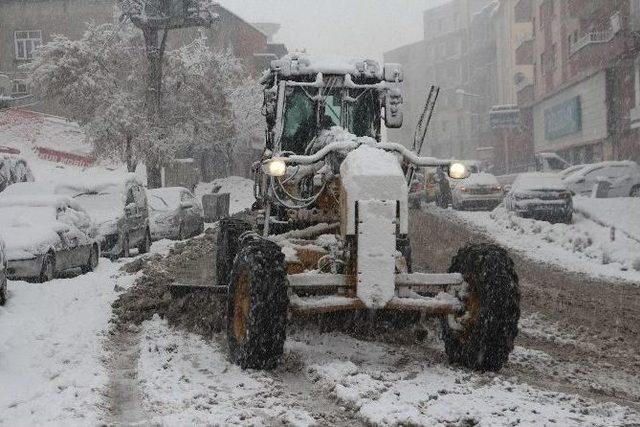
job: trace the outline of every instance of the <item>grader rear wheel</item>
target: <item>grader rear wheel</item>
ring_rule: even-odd
[[[232,268],[227,303],[227,336],[232,361],[244,369],[270,369],[274,368],[283,352],[283,347],[286,335],[287,314],[289,301],[287,291],[287,281],[284,266],[284,255],[275,243],[263,240],[253,240],[239,251]]]
[[[512,261],[504,249],[492,244],[476,244],[460,249],[453,259],[449,272],[460,272],[463,276],[468,288],[458,294],[465,304],[465,313],[460,316],[447,316],[442,319],[442,334],[447,354],[450,362],[472,369],[483,371],[498,371],[506,362],[510,353],[513,349],[518,330],[520,294],[517,275]]]

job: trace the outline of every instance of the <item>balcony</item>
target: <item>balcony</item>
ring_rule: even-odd
[[[515,23],[524,23],[532,21],[532,10],[533,12],[532,4],[532,0],[518,0],[516,4],[514,9],[515,15]]]
[[[590,45],[607,43],[611,42],[616,35],[622,28],[621,18],[619,12],[617,12],[610,17],[609,28],[599,31],[593,31],[584,35],[571,44],[569,48],[569,54],[572,56],[579,51]]]
[[[534,63],[534,39],[530,39],[526,40],[523,40],[520,44],[516,49],[515,60],[516,58],[516,65],[530,65]]]

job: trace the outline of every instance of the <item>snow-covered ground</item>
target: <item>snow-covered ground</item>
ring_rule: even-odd
[[[447,211],[479,230],[487,234],[498,243],[522,252],[532,259],[554,264],[570,271],[640,283],[640,242],[620,231],[624,229],[634,233],[640,222],[638,211],[634,204],[637,200],[630,198],[622,199],[601,199],[606,202],[593,202],[587,199],[577,199],[578,210],[574,214],[573,224],[552,224],[548,222],[518,217],[500,206],[491,212],[479,212]],[[618,226],[614,241],[611,240],[611,227],[602,224]],[[589,212],[590,217],[606,219],[606,223],[592,220],[584,215],[582,211]],[[427,209],[433,209],[440,213],[446,213],[430,205]],[[610,206],[616,206],[618,210],[611,210]]]
[[[118,293],[113,289],[117,285],[126,287],[132,284],[134,277],[118,273],[119,265],[102,258],[96,272],[65,279],[59,279],[43,284],[37,284],[13,281],[9,282],[9,294],[6,306],[0,309],[0,423],[9,426],[29,425],[96,424],[98,419],[98,406],[101,401],[101,391],[108,378],[103,362],[103,339],[111,313],[110,304]]]
[[[588,218],[592,219],[606,226],[614,227],[639,241],[640,241],[640,198],[624,197],[626,198],[600,198],[574,197],[574,209]]]

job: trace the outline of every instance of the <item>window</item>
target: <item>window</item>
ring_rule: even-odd
[[[15,49],[15,56],[16,60],[29,60],[32,58],[34,50],[42,44],[42,34],[40,30],[31,30],[27,31],[17,31],[14,33]]]
[[[22,80],[14,80],[12,83],[12,94],[15,95],[23,95],[28,94],[28,87],[26,82]]]

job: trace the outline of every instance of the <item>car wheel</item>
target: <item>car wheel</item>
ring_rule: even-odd
[[[7,300],[7,280],[5,276],[3,283],[0,286],[0,306],[4,306]]]
[[[124,234],[122,238],[122,246],[121,251],[119,255],[119,258],[128,258],[130,257],[130,253],[129,240],[128,234]]]
[[[43,283],[54,279],[55,275],[55,256],[51,253],[46,253],[43,259],[41,271],[39,278],[39,283]]]
[[[138,251],[139,255],[141,254],[145,254],[149,252],[151,245],[151,239],[150,232],[148,229],[145,233],[145,237],[144,238],[140,243],[138,247]]]
[[[96,245],[93,245],[91,249],[89,259],[86,265],[82,266],[81,269],[83,274],[94,271],[97,266],[99,261],[98,256],[98,250]]]
[[[640,199],[640,185],[637,185],[633,187],[630,193],[630,196],[633,197],[639,197]]]

